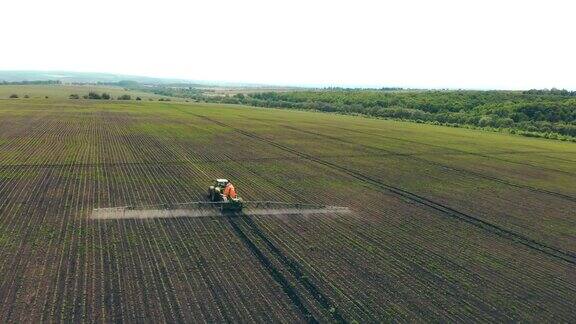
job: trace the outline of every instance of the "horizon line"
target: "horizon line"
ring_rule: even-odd
[[[467,87],[454,87],[450,86],[442,87],[420,87],[393,85],[355,84],[313,83],[269,82],[271,83],[259,82],[197,79],[177,77],[159,76],[154,76],[142,74],[119,73],[114,72],[65,70],[58,69],[54,70],[25,70],[21,69],[7,70],[2,69],[0,73],[6,72],[13,73],[65,73],[88,74],[98,74],[118,77],[137,78],[151,79],[168,83],[187,83],[192,84],[197,83],[214,86],[226,87],[226,86],[275,88],[287,87],[292,88],[315,89],[335,88],[352,89],[374,89],[423,90],[463,91],[516,91],[539,90],[558,90],[575,91],[576,88],[560,88],[556,86],[540,88],[515,88]],[[28,79],[20,82],[43,81],[39,79]],[[62,81],[66,76],[62,78],[54,78],[52,79]],[[0,80],[0,82],[12,82],[14,81]],[[133,80],[118,80],[121,81],[135,81]]]

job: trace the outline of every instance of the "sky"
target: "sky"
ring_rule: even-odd
[[[84,72],[103,72],[184,79],[286,85],[496,89],[562,88],[576,90],[576,1],[450,0],[354,1],[288,0],[204,1],[54,0],[49,1],[2,0],[0,24],[0,70],[58,70]]]

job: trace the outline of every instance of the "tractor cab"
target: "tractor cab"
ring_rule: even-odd
[[[226,186],[229,182],[227,179],[216,179],[213,184],[209,188],[208,195],[210,200],[215,202],[223,200],[223,193]]]
[[[229,182],[227,179],[216,179],[214,187],[225,188],[226,186]]]
[[[221,206],[220,206],[223,211],[242,211],[242,198],[225,199],[223,194],[225,189],[229,182],[229,180],[225,179],[216,179],[213,185],[209,187],[208,194],[210,201],[215,202],[222,202]]]

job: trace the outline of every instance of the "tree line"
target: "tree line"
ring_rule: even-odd
[[[220,97],[205,97],[201,100],[241,104],[262,107],[269,107],[318,111],[362,115],[384,118],[389,118],[460,127],[484,128],[498,130],[506,130],[513,133],[529,136],[576,141],[576,93],[565,90],[489,91],[478,91],[460,90],[456,91],[440,90],[434,91],[408,90],[398,91],[335,89],[322,90],[254,93]]]
[[[99,93],[91,91],[87,95],[83,95],[82,97],[83,99],[104,100],[110,100],[114,98],[109,94],[105,92],[101,93]],[[132,96],[128,94],[124,94],[119,96],[115,99],[120,100],[132,100]],[[68,99],[80,99],[81,97],[80,95],[76,94],[71,94]],[[135,100],[139,101],[142,100],[140,97],[136,97]]]

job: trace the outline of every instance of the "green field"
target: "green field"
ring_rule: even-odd
[[[457,128],[320,113],[259,108],[231,105],[65,99],[72,89],[39,87],[31,99],[0,100],[0,322],[113,322],[391,322],[576,322],[576,144]],[[286,215],[126,220],[91,220],[93,208],[134,205],[173,204],[206,199],[206,189],[214,178],[231,178],[243,199],[346,206],[351,214]],[[0,97],[5,98],[15,89],[0,86]]]

